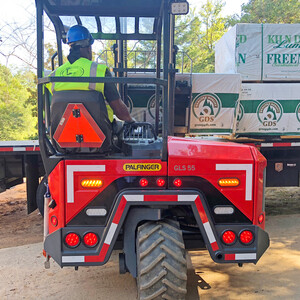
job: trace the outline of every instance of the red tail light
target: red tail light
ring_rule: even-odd
[[[94,233],[90,232],[86,234],[85,235],[83,239],[85,245],[89,247],[95,247],[93,246],[97,245],[98,241],[98,236]]]
[[[141,187],[145,187],[148,186],[148,180],[145,178],[141,178],[143,179],[140,179],[139,183]]]
[[[236,234],[232,231],[229,230],[225,231],[222,235],[222,240],[224,243],[229,245],[234,243],[236,240]]]
[[[67,246],[73,248],[78,246],[80,242],[80,236],[75,233],[70,233],[65,236],[65,242]]]
[[[262,224],[264,220],[264,214],[261,214],[258,218],[259,225],[260,224]]]
[[[165,185],[165,180],[162,178],[158,178],[156,182],[157,186],[162,187]]]
[[[254,236],[252,232],[248,230],[245,230],[241,232],[239,237],[240,241],[244,244],[248,244],[252,243],[252,242],[254,238]]]
[[[173,182],[173,184],[177,187],[181,187],[182,185],[182,180],[178,178],[176,178]]]

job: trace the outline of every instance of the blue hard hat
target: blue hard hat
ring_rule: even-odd
[[[87,28],[81,25],[75,25],[70,28],[67,34],[66,41],[67,39],[67,44],[71,44],[76,43],[80,41],[84,41],[86,40],[89,42],[87,46],[91,45],[94,43],[94,39],[91,34]]]

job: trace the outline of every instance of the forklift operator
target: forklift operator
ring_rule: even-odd
[[[92,61],[92,49],[91,45],[95,42],[88,29],[81,25],[75,25],[70,28],[67,34],[67,43],[70,47],[70,52],[67,58],[69,60],[51,73],[50,76],[91,77],[111,77],[111,74],[106,65],[97,63]],[[55,82],[47,84],[47,87],[52,95],[55,91],[74,90],[95,90],[101,93],[106,101],[106,104],[108,115],[110,122],[113,122],[113,114],[115,114],[119,119],[129,123],[135,122],[130,115],[126,106],[122,100],[118,91],[114,83],[99,83],[77,82]]]

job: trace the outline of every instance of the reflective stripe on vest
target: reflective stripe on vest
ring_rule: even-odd
[[[92,62],[90,70],[90,77],[97,77],[97,74],[98,64],[94,62]],[[96,90],[96,84],[95,82],[93,83],[89,83],[89,89]],[[103,94],[104,96],[104,93]]]
[[[107,102],[104,93],[104,83],[98,83],[94,82],[96,83],[89,83],[89,89],[95,90],[98,91],[102,90],[102,94],[105,100],[109,121],[112,122],[114,118],[113,115],[113,111],[109,104]],[[90,70],[90,77],[105,77],[105,75],[107,68],[105,65],[97,64],[96,62],[92,62]]]
[[[51,82],[51,86],[52,96],[55,90],[55,82]],[[51,77],[55,77],[56,70],[52,72],[50,76]]]

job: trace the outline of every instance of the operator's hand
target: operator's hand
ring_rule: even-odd
[[[136,122],[135,118],[131,118],[129,121],[125,121],[124,124],[131,124],[136,123]]]

